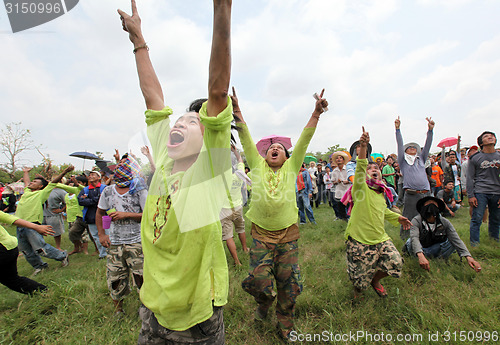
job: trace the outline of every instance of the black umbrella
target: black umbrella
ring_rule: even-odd
[[[83,168],[82,170],[84,170],[85,160],[87,159],[96,160],[100,159],[98,156],[92,153],[84,151],[79,151],[81,152],[75,152],[69,155],[70,156],[84,159]]]

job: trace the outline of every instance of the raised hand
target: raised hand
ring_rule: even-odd
[[[123,30],[129,33],[129,39],[137,49],[136,45],[145,43],[142,35],[141,24],[141,20],[138,14],[135,0],[131,0],[131,4],[132,14],[131,16],[119,9],[117,10],[120,15]]]
[[[120,157],[119,150],[117,149],[115,149],[115,152],[113,156],[114,157],[116,162],[118,163],[120,161]]]
[[[426,117],[426,119],[428,122],[428,128],[429,130],[433,130],[434,126],[435,126],[435,122],[433,121],[431,117]]]
[[[231,102],[232,100],[233,109],[238,109],[239,111],[239,101],[237,96],[236,93],[234,86],[232,88],[232,96],[230,93]]]
[[[315,106],[314,113],[321,114],[328,108],[328,101],[324,98],[323,97],[325,89],[322,89],[322,90],[316,101]]]
[[[28,172],[29,173],[32,169],[32,167],[23,167],[23,172]]]
[[[359,141],[361,146],[367,146],[368,142],[369,144],[370,138],[369,133],[365,131],[364,126],[362,126],[362,134]]]
[[[400,129],[400,123],[401,125],[400,119],[399,115],[395,121],[395,127],[396,131],[398,129]]]
[[[148,146],[144,146],[140,148],[142,154],[146,156],[150,155],[150,151]]]

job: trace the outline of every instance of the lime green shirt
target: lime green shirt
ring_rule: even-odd
[[[297,222],[298,216],[298,210],[296,202],[296,180],[305,156],[308,145],[315,131],[315,128],[304,128],[302,133],[295,146],[291,156],[276,173],[270,168],[265,160],[259,153],[250,135],[248,128],[245,124],[237,124],[241,129],[238,133],[243,147],[248,164],[251,170],[252,182],[252,200],[248,211],[245,216],[261,228],[271,231],[281,230],[286,228]]]
[[[157,168],[151,182],[141,224],[141,233],[144,258],[144,282],[140,292],[140,297],[143,304],[153,312],[161,325],[169,329],[183,331],[210,318],[213,313],[213,305],[221,306],[227,303],[228,289],[228,269],[222,239],[222,231],[219,219],[219,214],[231,180],[230,137],[230,125],[232,118],[232,105],[228,97],[228,106],[216,117],[207,117],[206,102],[198,113],[204,127],[203,144],[197,159],[188,170],[171,174],[174,161],[168,155],[167,145],[169,138],[171,109],[167,107],[160,111],[146,110],[147,130]]]
[[[230,193],[230,197],[226,199],[222,208],[231,209],[237,208],[243,205],[242,194],[241,189],[244,182],[241,178],[238,177],[236,173],[232,173],[232,177]],[[237,165],[237,170],[244,171],[244,163],[240,162]]]
[[[354,177],[354,183],[351,190],[354,203],[349,221],[345,233],[345,240],[350,236],[357,241],[369,245],[377,244],[386,241],[390,239],[389,235],[385,232],[384,221],[386,219],[396,226],[398,225],[399,214],[393,212],[388,209],[385,201],[384,194],[380,194],[369,188],[366,182],[366,172],[368,163],[367,159],[358,159]]]
[[[19,201],[15,215],[20,218],[33,223],[37,223],[42,224],[43,220],[43,205],[49,197],[52,190],[56,187],[56,183],[49,183],[45,188],[41,190],[33,191],[26,187],[22,196]]]
[[[73,186],[69,186],[64,184],[58,183],[57,188],[61,189],[69,193],[64,196],[66,205],[67,221],[71,223],[76,221],[76,217],[83,217],[83,206],[79,205],[78,199],[78,195],[80,191],[84,189],[84,185]]]
[[[18,241],[16,237],[9,234],[6,229],[1,226],[0,227],[0,243],[8,250],[14,249],[18,245]],[[20,219],[17,217],[0,211],[0,223],[3,223],[11,225],[12,224],[17,220]]]

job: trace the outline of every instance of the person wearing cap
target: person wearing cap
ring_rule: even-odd
[[[408,253],[418,258],[420,267],[428,271],[430,270],[430,266],[428,258],[437,258],[448,259],[455,250],[460,257],[465,257],[470,267],[477,272],[481,272],[481,266],[472,256],[452,225],[452,223],[440,215],[447,209],[445,203],[440,199],[431,196],[427,196],[419,200],[416,207],[419,214],[411,220],[410,237],[406,242],[403,251]]]
[[[481,150],[470,157],[467,174],[467,191],[469,199],[469,205],[473,208],[470,226],[470,239],[471,245],[476,246],[480,244],[480,227],[487,206],[489,211],[488,224],[489,237],[498,242],[499,241],[500,221],[500,153],[494,149],[497,142],[495,133],[489,131],[485,131],[477,138],[477,142]]]
[[[97,248],[99,255],[99,259],[103,259],[106,258],[107,254],[106,248],[100,243],[98,231],[96,223],[96,213],[99,200],[101,194],[107,186],[101,182],[101,174],[97,171],[91,171],[88,175],[88,185],[82,189],[78,195],[78,199],[79,205],[83,206],[83,219],[87,226]]]
[[[294,313],[296,300],[302,290],[302,283],[298,261],[298,250],[299,228],[297,223],[298,213],[296,197],[296,182],[305,156],[308,145],[314,134],[320,117],[328,103],[323,97],[324,88],[315,104],[312,114],[294,148],[293,153],[290,157],[282,144],[274,143],[269,147],[264,158],[260,155],[252,139],[246,123],[240,118],[238,134],[244,150],[248,164],[252,172],[252,199],[246,217],[252,222],[251,231],[253,242],[250,252],[250,267],[249,274],[242,283],[242,288],[256,299],[257,307],[254,316],[256,320],[264,320],[276,296],[273,286],[277,286],[277,299],[276,314],[278,322],[279,334],[282,338],[288,338],[294,326]],[[235,111],[241,114],[237,99],[234,94],[232,98]]]
[[[349,217],[346,212],[346,208],[344,204],[340,202],[342,198],[347,191],[352,185],[351,181],[348,179],[346,166],[345,165],[349,159],[348,155],[342,151],[336,151],[332,156],[333,160],[337,165],[332,172],[332,181],[335,186],[335,192],[333,201],[334,205],[333,207],[337,218],[342,220],[347,221]]]
[[[429,153],[433,138],[433,129],[436,123],[430,118],[426,118],[428,125],[428,129],[425,144],[423,150],[417,143],[408,143],[404,145],[400,127],[401,124],[399,116],[395,121],[396,138],[398,149],[398,161],[402,174],[404,177],[403,187],[405,191],[404,196],[404,201],[403,216],[410,219],[417,215],[416,204],[420,199],[430,194],[430,184],[427,175],[425,166]],[[403,240],[409,239],[409,231],[404,230],[402,226],[400,229],[400,235]]]

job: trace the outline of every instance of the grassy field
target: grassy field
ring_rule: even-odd
[[[301,226],[300,261],[304,283],[304,291],[298,299],[296,310],[296,330],[301,337],[311,337],[309,343],[319,343],[320,336],[334,343],[361,344],[469,344],[484,341],[489,333],[497,332],[497,338],[491,338],[486,343],[499,343],[500,321],[500,245],[488,238],[486,224],[481,229],[481,246],[471,249],[468,242],[469,217],[467,209],[461,209],[452,221],[461,237],[484,269],[478,275],[454,254],[449,262],[431,260],[431,273],[422,270],[415,259],[406,257],[402,277],[398,279],[388,278],[382,281],[389,294],[389,298],[381,299],[371,289],[366,291],[364,301],[352,304],[352,287],[347,277],[343,235],[346,223],[333,220],[333,210],[322,204],[319,209],[314,209],[318,226],[309,225]],[[95,256],[72,255],[69,267],[61,268],[58,262],[47,260],[51,268],[37,276],[37,280],[50,287],[48,292],[31,297],[22,295],[0,286],[0,344],[136,344],[140,324],[137,311],[139,305],[138,294],[134,291],[126,299],[124,304],[126,316],[119,320],[115,319],[105,280],[105,260],[98,260]],[[276,321],[274,314],[266,324],[256,324],[253,320],[255,301],[242,290],[240,284],[247,274],[248,258],[237,244],[243,268],[233,267],[229,253],[230,297],[224,311],[227,344],[279,344],[275,329]],[[403,244],[399,237],[399,229],[387,223],[386,228],[398,249]],[[21,275],[30,276],[33,270],[22,256],[17,264]],[[63,242],[63,248],[72,249],[66,233]],[[14,234],[16,229],[8,227],[9,231]]]

